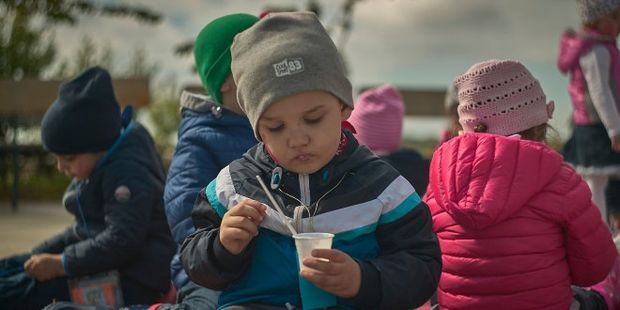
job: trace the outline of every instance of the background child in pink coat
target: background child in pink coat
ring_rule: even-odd
[[[431,163],[429,188],[424,199],[429,206],[433,217],[433,229],[438,235],[442,252],[443,268],[438,293],[440,309],[569,309],[572,301],[571,285],[588,286],[603,280],[612,267],[617,254],[608,229],[601,219],[600,213],[592,201],[588,186],[572,168],[563,162],[562,156],[543,143],[549,121],[553,111],[553,102],[548,103],[540,84],[520,62],[508,60],[490,60],[473,65],[467,72],[455,79],[459,100],[458,113],[464,134],[447,141],[436,150]]]
[[[605,190],[609,183],[609,178],[620,176],[620,97],[620,52],[617,46],[616,39],[620,33],[620,0],[578,0],[578,11],[583,26],[577,31],[569,30],[561,36],[559,53],[557,63],[560,71],[570,76],[569,92],[573,108],[573,119],[574,126],[572,136],[566,144],[564,150],[565,157],[583,177],[591,189],[594,201],[601,211],[606,222],[608,214],[612,216],[612,224],[620,224],[620,210],[610,208],[608,212]],[[620,184],[613,182],[611,190],[618,191]]]

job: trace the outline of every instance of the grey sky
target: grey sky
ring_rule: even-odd
[[[351,80],[355,88],[383,83],[390,83],[405,87],[446,87],[456,75],[464,71],[475,62],[492,58],[511,58],[521,60],[541,82],[549,100],[556,100],[557,112],[552,124],[564,133],[570,109],[566,90],[567,78],[560,75],[555,66],[559,34],[566,28],[578,26],[575,1],[565,0],[365,0],[356,4],[352,30],[343,51],[348,63]],[[198,78],[190,73],[191,57],[179,58],[171,52],[176,44],[194,38],[204,25],[218,16],[238,12],[257,14],[267,5],[289,5],[303,7],[306,1],[279,0],[228,1],[182,0],[177,1],[159,0],[136,0],[127,2],[144,4],[163,13],[165,17],[162,23],[154,27],[139,24],[133,21],[94,17],[81,19],[79,29],[62,27],[56,33],[62,55],[68,57],[74,53],[83,35],[89,36],[97,43],[108,42],[114,50],[117,69],[123,65],[135,47],[143,46],[160,68],[160,76],[174,74],[182,85],[198,82]],[[333,21],[341,0],[320,0],[324,8],[323,22],[328,25]],[[340,40],[337,31],[333,36],[335,41]]]

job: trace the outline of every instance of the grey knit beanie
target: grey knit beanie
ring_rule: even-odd
[[[258,140],[257,124],[260,117],[270,104],[284,97],[307,91],[320,90],[329,92],[345,104],[353,108],[352,87],[345,74],[344,67],[336,47],[315,14],[310,12],[270,13],[247,30],[237,35],[231,48],[232,59],[231,70],[237,86],[237,98],[240,106],[247,116]]]
[[[592,22],[610,13],[619,7],[620,7],[620,0],[578,0],[578,11],[580,19],[584,23]]]

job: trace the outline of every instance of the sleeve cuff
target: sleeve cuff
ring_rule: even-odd
[[[255,243],[253,239],[248,245],[242,252],[237,255],[231,254],[221,243],[218,235],[216,235],[213,242],[213,254],[215,259],[216,265],[226,271],[237,271],[242,266],[246,264],[250,258],[251,248],[253,248]]]
[[[67,269],[67,264],[65,256],[65,254],[62,254],[61,257],[61,261],[64,272],[67,275],[69,275],[68,268]]]
[[[360,267],[361,271],[361,284],[357,295],[347,300],[357,305],[363,308],[373,309],[378,308],[382,297],[381,288],[381,281],[379,272],[372,263],[356,260]]]

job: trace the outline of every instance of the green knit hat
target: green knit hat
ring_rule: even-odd
[[[203,86],[216,103],[221,105],[222,101],[220,89],[222,85],[230,73],[231,58],[230,47],[236,34],[240,33],[250,27],[260,19],[255,16],[247,14],[232,14],[217,18],[205,26],[197,36],[194,47],[194,54],[196,66],[199,75]]]

